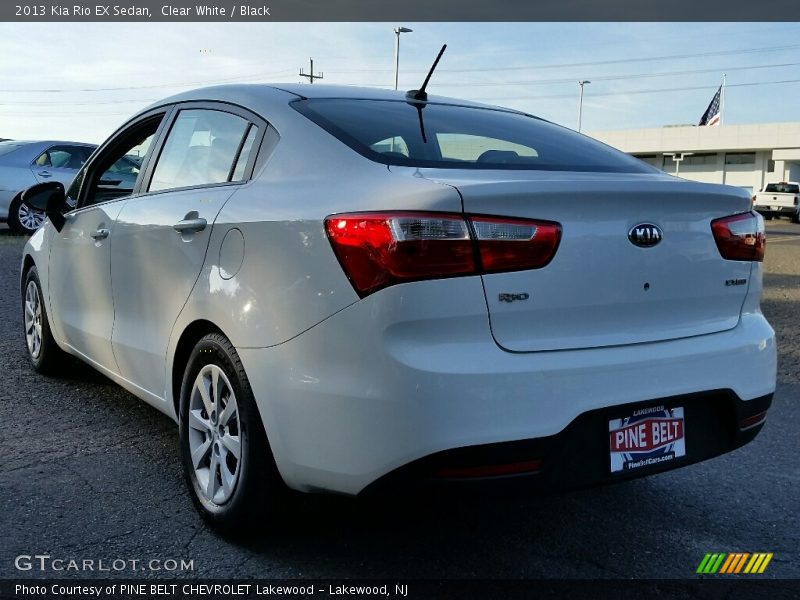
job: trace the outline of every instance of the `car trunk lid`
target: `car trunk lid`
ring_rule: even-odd
[[[482,275],[493,336],[503,349],[520,352],[576,349],[645,343],[707,334],[731,329],[737,325],[751,272],[750,262],[723,260],[715,243],[710,224],[711,220],[750,209],[750,198],[732,188],[688,182],[660,175],[539,172],[535,171],[421,170],[415,173],[455,187],[462,194],[464,213],[528,218],[559,222],[562,228],[560,244],[552,261],[541,269]],[[664,235],[656,242],[636,236]]]

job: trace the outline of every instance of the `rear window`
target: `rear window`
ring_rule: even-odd
[[[776,183],[774,184],[768,184],[765,189],[765,192],[772,193],[790,193],[795,194],[800,193],[800,185],[796,184],[782,183]]]
[[[655,170],[631,156],[567,129],[528,115],[501,110],[440,104],[414,105],[403,101],[342,99],[312,99],[293,102],[293,107],[346,144],[369,159],[385,164],[418,167],[484,169],[498,169],[647,173]]]

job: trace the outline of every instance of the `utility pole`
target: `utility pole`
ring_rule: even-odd
[[[580,132],[582,124],[582,109],[584,90],[584,85],[592,82],[590,81],[586,80],[582,80],[578,82],[580,87],[579,103],[578,118],[578,124],[577,131]]]
[[[310,58],[310,73],[306,74],[303,71],[301,67],[299,75],[308,79],[311,85],[313,84],[315,79],[323,79],[324,77],[322,71],[317,75],[314,74],[314,67],[313,58]]]

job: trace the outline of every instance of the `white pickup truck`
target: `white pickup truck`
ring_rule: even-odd
[[[799,204],[800,196],[800,184],[797,182],[768,183],[762,191],[753,196],[753,208],[764,216],[765,219],[770,219],[774,216],[789,216],[794,223],[800,223],[800,208]]]

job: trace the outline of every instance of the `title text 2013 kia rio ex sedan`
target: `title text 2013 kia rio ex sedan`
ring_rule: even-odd
[[[191,91],[159,102],[127,122],[93,154],[65,195],[55,184],[40,184],[24,194],[31,206],[47,206],[49,218],[25,247],[21,280],[27,348],[34,367],[44,372],[63,362],[61,352],[72,353],[177,421],[186,478],[201,514],[222,529],[234,530],[252,515],[268,514],[285,489],[355,494],[400,481],[462,482],[514,476],[548,488],[618,481],[686,465],[732,450],[753,439],[764,423],[776,384],[775,334],[759,310],[765,230],[745,190],[676,179],[577,133],[520,112],[437,97],[418,99],[395,92],[347,87],[239,85]],[[145,156],[133,189],[104,186],[104,172],[125,154]],[[63,208],[64,195],[78,202],[75,209]]]

